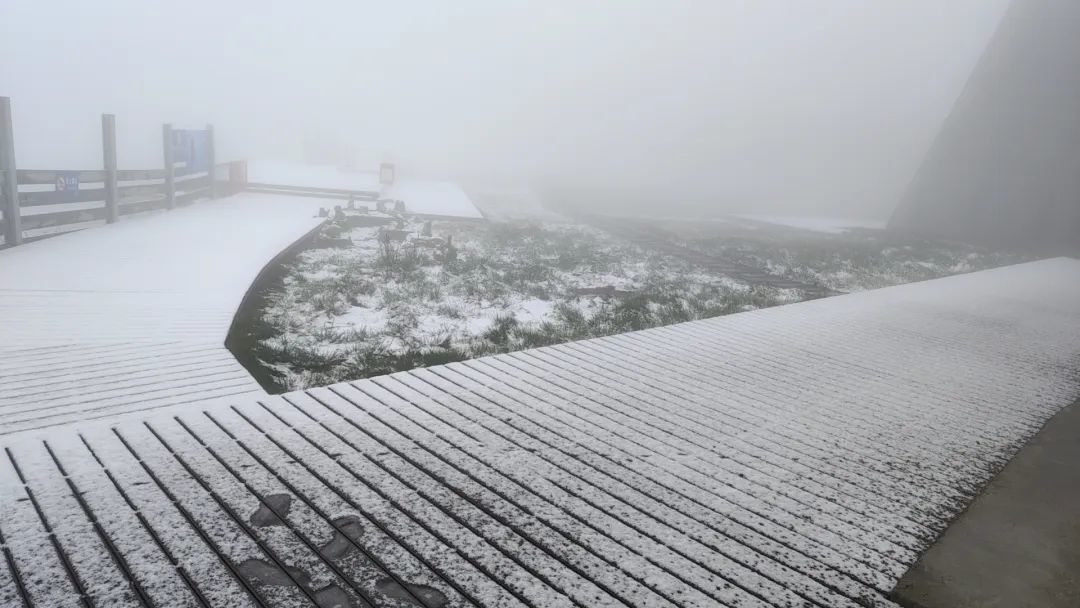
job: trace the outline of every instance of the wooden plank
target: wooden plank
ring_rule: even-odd
[[[208,154],[208,180],[210,191],[209,198],[216,198],[215,168],[215,156],[214,133],[213,125],[206,125],[206,142]]]
[[[39,408],[44,424],[84,417],[74,409],[94,409],[93,416],[183,402],[206,401],[233,393],[263,393],[223,344],[238,303],[271,254],[286,247],[318,224],[317,202],[275,200],[246,195],[222,204],[197,204],[175,213],[163,213],[164,198],[127,204],[119,201],[120,225],[85,231],[38,245],[20,256],[0,255],[0,427],[0,436],[14,431],[13,412]],[[233,252],[237,224],[256,227],[243,236],[246,245]],[[61,224],[54,218],[40,219],[58,224],[41,230],[73,230],[91,223]],[[178,255],[186,261],[164,274],[153,271]],[[128,213],[157,210],[135,218]],[[213,274],[201,260],[213,261]],[[162,344],[157,358],[151,344]],[[223,375],[244,380],[221,381]],[[40,214],[53,208],[35,208]]]
[[[172,139],[172,129],[171,124],[164,124],[162,129],[164,169],[164,188],[166,207],[172,209],[175,204],[175,164],[173,156]]]
[[[119,210],[121,215],[128,215],[167,208],[167,204],[165,198],[156,198],[156,199],[141,201],[130,203],[121,203]]]
[[[106,216],[109,223],[115,222],[118,217],[117,204],[118,197],[117,186],[117,170],[115,124],[115,116],[111,114],[102,114],[103,154],[106,177],[105,183],[106,203]]]
[[[22,237],[20,224],[19,195],[17,186],[18,176],[16,165],[12,124],[10,97],[0,97],[0,172],[15,179],[5,179],[3,190],[0,193],[0,206],[6,219],[4,235],[6,246],[14,246],[19,244]]]
[[[64,172],[61,170],[17,170],[18,185],[41,184],[55,184],[57,173]],[[104,170],[71,170],[79,173],[79,180],[81,184],[90,183],[103,183],[106,177]]]
[[[177,189],[190,188],[192,183],[199,183],[202,185],[209,185],[209,174],[205,172],[198,173],[198,172],[175,177],[175,182]]]
[[[205,198],[210,196],[210,190],[209,186],[204,186],[204,187],[192,190],[182,192],[177,194],[176,199],[177,204],[189,203],[200,198]]]
[[[343,201],[348,200],[348,196],[343,194],[323,193],[298,193],[258,187],[248,187],[243,191],[254,193],[279,195],[296,197],[297,196],[308,198],[339,200]],[[365,199],[356,198],[356,200],[369,200]]]
[[[189,395],[155,398],[189,375],[174,362],[202,360],[202,350],[126,345],[44,347],[36,337],[10,359],[37,384],[39,366],[51,371],[74,358],[90,384],[76,384],[69,367],[39,386],[62,385],[63,399],[112,393],[83,412],[43,410],[38,422],[15,418],[4,430],[168,405],[144,426],[141,414],[112,424],[53,429],[46,449],[37,436],[12,434],[4,440],[22,473],[0,466],[0,486],[17,491],[0,499],[16,521],[40,522],[23,488],[33,489],[49,522],[98,518],[116,544],[105,547],[75,542],[69,529],[58,529],[65,554],[52,551],[43,526],[9,544],[23,569],[40,568],[47,590],[64,587],[63,559],[79,567],[110,552],[154,596],[176,590],[134,570],[149,561],[174,570],[135,533],[150,520],[163,537],[209,540],[193,571],[209,597],[237,597],[213,581],[233,582],[230,557],[258,555],[247,522],[262,518],[292,540],[259,536],[310,575],[331,582],[343,553],[319,550],[311,539],[336,537],[335,546],[352,542],[341,526],[362,523],[363,536],[348,549],[370,573],[342,583],[360,594],[385,560],[416,589],[463,597],[424,605],[581,607],[776,606],[896,608],[887,595],[902,570],[1009,456],[1052,413],[1075,398],[1078,381],[1065,367],[1044,364],[1076,358],[1077,261],[1049,260],[1030,268],[1006,269],[759,311],[401,373],[287,395],[192,408]],[[1032,293],[1063,305],[1031,316],[1029,303],[1005,297]],[[67,317],[45,308],[41,326],[52,328]],[[132,375],[112,357],[131,358],[123,365],[156,365]],[[233,550],[237,538],[250,546],[215,561],[212,553]],[[197,390],[241,391],[223,383],[204,383]],[[158,315],[172,294],[145,304]],[[89,294],[38,298],[70,297],[83,309]],[[26,393],[5,394],[21,409]],[[258,205],[293,204],[263,196]],[[102,479],[103,471],[116,473],[119,484]],[[117,293],[104,302],[115,312]]]
[[[118,191],[119,199],[146,196],[156,196],[164,193],[165,184],[150,184],[147,185],[119,186]]]
[[[146,180],[157,180],[165,178],[165,169],[117,169],[117,179],[121,181]]]
[[[53,237],[72,233],[87,229],[105,225],[105,221],[101,219],[84,222],[80,222],[58,226],[51,226],[38,229],[29,229],[24,231],[24,237],[23,242],[28,243]]]
[[[26,230],[102,219],[106,219],[106,209],[101,207],[87,209],[25,216],[21,218],[22,230]]]
[[[70,193],[55,191],[45,191],[23,192],[19,194],[21,207],[27,207],[62,204],[77,202],[85,202],[104,201],[106,197],[106,192],[104,188],[80,188],[75,194],[74,199]]]

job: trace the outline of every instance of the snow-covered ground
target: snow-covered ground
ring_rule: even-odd
[[[384,188],[380,186],[378,171],[348,170],[332,166],[308,165],[278,161],[250,161],[248,165],[248,178],[250,182],[281,185],[358,190],[382,192],[383,198],[403,200],[411,213],[482,219],[482,215],[460,186],[450,181],[418,179],[400,176],[393,185]]]
[[[1043,423],[1080,394],[1080,260],[1057,259],[428,368],[255,401],[166,410],[105,425],[85,423],[37,436],[0,436],[0,527],[5,551],[0,563],[0,606],[140,605],[199,606],[593,607],[896,608],[887,595],[902,574],[982,486]]]
[[[554,223],[568,223],[570,219],[547,208],[540,193],[526,184],[518,182],[493,180],[479,178],[474,181],[466,181],[464,186],[470,197],[487,218],[494,221],[538,221]]]

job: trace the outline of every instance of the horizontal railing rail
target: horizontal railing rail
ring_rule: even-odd
[[[245,190],[255,192],[285,194],[321,198],[327,198],[343,200],[351,199],[373,201],[378,200],[380,195],[378,191],[300,186],[295,186],[279,184],[273,184],[258,182],[247,182]]]

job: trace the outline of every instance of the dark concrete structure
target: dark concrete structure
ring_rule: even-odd
[[[895,590],[895,597],[902,605],[917,608],[1072,608],[1080,605],[1080,400],[1056,415],[1031,442],[1027,444],[904,577]]]
[[[1080,3],[1075,0],[1014,0],[890,222],[892,229],[932,237],[957,239],[994,246],[1024,247],[1047,253],[1074,253],[1080,250]]]

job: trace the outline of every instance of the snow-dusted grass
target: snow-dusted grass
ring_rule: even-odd
[[[801,300],[807,294],[744,283],[686,260],[651,251],[593,228],[565,223],[511,222],[435,222],[427,238],[423,219],[400,219],[396,225],[352,228],[332,225],[326,230],[352,246],[308,249],[288,265],[282,280],[269,289],[253,349],[279,389],[293,390],[495,354],[695,320]],[[742,231],[738,226],[691,226],[675,223],[662,227],[667,236],[724,263],[711,265],[760,269],[774,275],[839,292],[858,291],[961,273],[1021,261],[1018,255],[983,251],[960,244],[899,241],[880,231],[857,231],[841,235],[793,233],[787,229]],[[403,240],[380,238],[388,231]]]
[[[684,261],[646,251],[590,228],[561,224],[435,222],[431,240],[424,241],[422,220],[410,220],[399,229],[409,233],[404,243],[380,239],[381,227],[362,227],[342,232],[352,247],[308,250],[300,254],[268,296],[263,316],[265,338],[256,346],[258,358],[273,371],[281,388],[296,389],[584,338],[600,336],[770,306],[799,299],[799,293],[745,285],[719,274],[700,272]]]
[[[783,230],[774,233],[742,232],[737,227],[714,232],[701,228],[686,230],[684,225],[674,229],[681,233],[687,244],[695,249],[750,266],[761,268],[772,274],[803,282],[820,284],[834,291],[848,293],[972,272],[1031,260],[1029,256],[1016,252],[989,250],[957,242],[928,241],[908,239],[879,230],[853,229],[842,234],[800,233]]]

